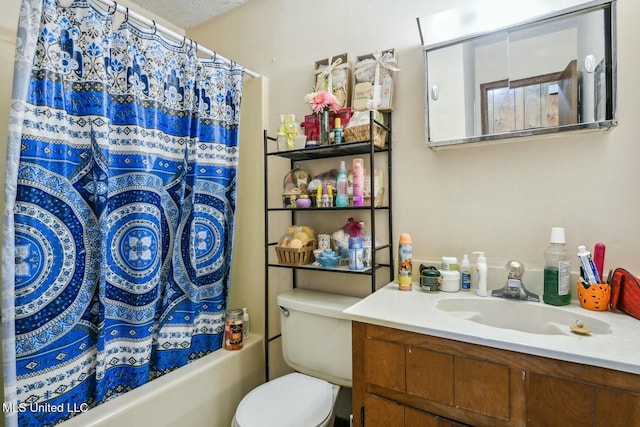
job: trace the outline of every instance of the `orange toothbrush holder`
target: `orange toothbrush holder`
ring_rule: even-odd
[[[581,307],[591,310],[598,311],[607,311],[611,294],[610,286],[606,283],[595,284],[587,287],[582,282],[578,280],[577,283],[578,296]]]

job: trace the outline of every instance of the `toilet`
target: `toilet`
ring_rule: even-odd
[[[357,298],[297,288],[276,297],[280,311],[283,354],[285,362],[296,371],[263,384],[254,389],[244,397],[238,406],[231,427],[263,427],[268,426],[291,427],[318,427],[333,426],[334,418],[334,406],[340,386],[352,387],[351,321],[343,317],[342,311],[359,301]]]

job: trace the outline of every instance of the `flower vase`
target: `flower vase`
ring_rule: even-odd
[[[325,110],[319,114],[319,124],[320,128],[319,137],[319,145],[327,145],[330,143],[329,136],[329,110]]]

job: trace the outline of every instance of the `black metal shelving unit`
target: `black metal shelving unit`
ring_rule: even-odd
[[[269,272],[271,268],[291,269],[292,288],[297,287],[297,271],[321,271],[330,274],[349,274],[370,277],[372,293],[376,291],[377,278],[384,270],[388,270],[388,283],[394,280],[394,270],[391,264],[393,259],[392,212],[392,146],[391,113],[384,113],[384,124],[374,118],[374,113],[370,112],[369,140],[286,151],[269,151],[269,144],[274,142],[277,138],[270,137],[265,129],[263,137],[265,182],[264,187],[264,230],[265,280],[264,284],[265,300],[265,378],[269,381],[269,344],[281,335],[269,336]],[[370,206],[358,207],[307,208],[303,209],[276,207],[269,206],[269,161],[274,157],[288,159],[292,170],[295,162],[360,155],[369,157],[369,176],[372,194],[376,167],[378,163],[375,158],[386,152],[385,175],[387,194],[385,206],[376,206],[373,194],[371,196]],[[274,253],[277,242],[269,240],[270,215],[278,212],[291,214],[291,224],[296,224],[296,215],[301,212],[314,212],[345,211],[369,212],[369,229],[372,241],[371,267],[357,272],[344,267],[328,269],[311,265],[287,265],[271,262],[270,253]],[[375,244],[377,235],[376,212],[386,212],[387,220],[383,226],[387,227],[388,241],[377,245]],[[387,130],[386,144],[382,148],[374,144],[374,125],[380,126]],[[381,262],[377,260],[380,251],[387,251],[386,262]]]

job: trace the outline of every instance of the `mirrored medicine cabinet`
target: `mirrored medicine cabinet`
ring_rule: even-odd
[[[418,20],[424,53],[425,83],[426,146],[433,149],[458,145],[550,134],[569,131],[606,130],[616,125],[616,62],[615,29],[616,1],[532,0],[524,4],[507,0],[481,0],[475,5],[450,10]]]

